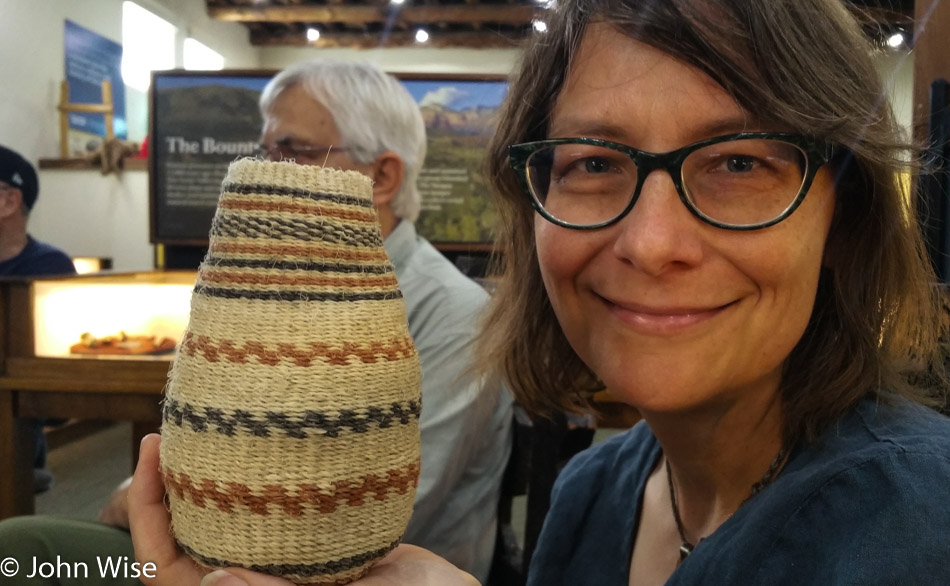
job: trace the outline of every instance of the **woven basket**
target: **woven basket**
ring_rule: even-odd
[[[170,503],[173,534],[180,547],[201,565],[212,568],[241,566],[304,584],[345,584],[360,577],[399,542],[411,515],[419,471],[420,374],[417,354],[409,334],[404,304],[382,242],[372,203],[371,179],[357,173],[245,159],[230,165],[212,227],[209,252],[202,264],[192,299],[190,320],[169,375],[163,410],[161,468]]]

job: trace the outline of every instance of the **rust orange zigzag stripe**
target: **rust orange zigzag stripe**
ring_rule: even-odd
[[[234,482],[218,482],[212,479],[201,479],[196,483],[188,474],[163,468],[162,473],[166,488],[182,499],[187,495],[195,506],[203,509],[212,502],[221,512],[232,513],[244,508],[255,514],[266,516],[271,514],[269,507],[278,507],[288,516],[300,516],[308,508],[324,514],[334,513],[341,505],[356,507],[365,505],[368,497],[376,501],[384,501],[392,490],[404,496],[410,487],[417,488],[420,464],[416,461],[401,469],[388,470],[384,475],[368,474],[354,481],[346,480],[334,481],[329,489],[310,484],[301,484],[292,491],[284,486],[276,484],[266,485],[261,493],[255,494],[247,485]]]
[[[260,364],[275,366],[287,359],[297,366],[307,367],[312,365],[315,360],[321,359],[332,365],[342,366],[350,364],[353,357],[364,363],[375,363],[380,360],[393,361],[410,358],[417,354],[410,337],[395,338],[388,342],[380,342],[376,341],[364,344],[346,342],[340,347],[334,348],[327,344],[315,342],[309,344],[308,348],[301,348],[289,343],[279,343],[274,347],[269,347],[261,342],[247,341],[240,345],[226,339],[215,341],[204,335],[195,335],[189,330],[182,341],[181,350],[190,356],[201,355],[209,362],[218,362],[222,360],[239,364],[246,364],[254,356]]]

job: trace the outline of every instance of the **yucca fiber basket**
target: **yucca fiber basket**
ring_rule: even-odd
[[[240,566],[306,584],[345,584],[364,575],[374,563],[398,544],[411,515],[419,471],[420,374],[417,354],[409,334],[403,301],[390,263],[384,251],[372,201],[371,179],[355,172],[245,159],[233,163],[224,182],[210,236],[209,252],[200,267],[188,325],[169,374],[163,409],[161,468],[170,504],[173,534],[180,547],[201,565],[212,568]]]

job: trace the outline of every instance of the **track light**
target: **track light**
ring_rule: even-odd
[[[890,36],[887,40],[887,44],[891,47],[896,49],[904,45],[905,41],[905,37],[903,32],[896,32]]]

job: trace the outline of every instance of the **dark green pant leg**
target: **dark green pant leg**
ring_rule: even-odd
[[[0,523],[0,584],[14,586],[86,585],[91,586],[141,586],[136,578],[124,577],[128,567],[127,575],[131,577],[134,554],[131,537],[127,531],[99,523],[42,516],[13,517]],[[107,568],[106,577],[102,576],[101,566],[106,566],[107,562],[112,562],[112,568],[118,567],[118,576],[114,578],[111,569]],[[18,569],[15,576],[9,574],[14,567],[9,558],[17,561]],[[35,568],[40,570],[31,578]]]

